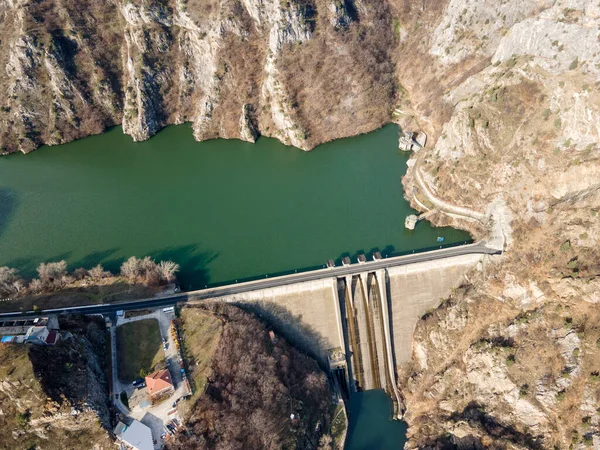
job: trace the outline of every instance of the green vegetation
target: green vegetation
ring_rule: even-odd
[[[571,62],[571,63],[569,67],[570,70],[574,70],[578,67],[579,63],[579,61],[577,57]]]
[[[338,405],[335,410],[331,427],[331,434],[333,438],[334,442],[337,446],[337,448],[341,448],[343,445],[343,441],[346,434],[347,426],[348,426],[345,411],[343,405]]]
[[[519,390],[519,395],[521,398],[526,397],[529,391],[529,385],[527,384],[522,384]]]
[[[29,411],[24,411],[26,412],[18,413],[16,414],[15,419],[18,425],[22,428],[26,427],[29,423],[30,418],[30,414]]]
[[[130,382],[140,377],[151,373],[157,365],[163,361],[163,357],[162,342],[158,322],[155,318],[126,323],[117,328],[117,366],[119,379],[126,382]]]
[[[129,406],[127,394],[125,391],[122,391],[120,394],[120,399],[124,406],[125,405],[128,409],[129,407]]]

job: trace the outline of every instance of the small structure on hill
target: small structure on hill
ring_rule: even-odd
[[[426,145],[427,137],[425,133],[421,132],[417,134],[412,132],[401,132],[399,139],[399,149],[405,151],[418,151]]]
[[[148,394],[153,401],[170,394],[174,391],[174,388],[168,368],[153,373],[145,378],[147,389]]]
[[[423,220],[436,213],[435,209],[426,212],[418,216],[413,214],[406,217],[405,222],[405,227],[410,230],[414,230],[417,222]]]
[[[55,331],[50,331],[47,326],[37,326],[37,325],[29,328],[26,333],[24,338],[24,342],[28,343],[39,344],[54,345],[60,338],[60,334]]]
[[[132,450],[153,450],[154,448],[152,433],[149,427],[136,420],[134,420],[128,427],[120,421],[114,431],[117,438],[125,449]]]
[[[418,217],[416,215],[412,214],[408,216],[407,216],[405,220],[405,228],[406,228],[410,230],[414,230],[417,222],[418,221]]]

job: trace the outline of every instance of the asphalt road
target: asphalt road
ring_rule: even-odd
[[[478,243],[382,259],[375,261],[368,261],[361,264],[357,263],[346,266],[322,269],[276,277],[182,293],[156,298],[145,299],[121,303],[82,306],[38,311],[37,314],[104,314],[122,310],[163,307],[171,306],[179,302],[184,302],[190,300],[200,300],[238,294],[255,290],[276,287],[296,283],[358,274],[364,272],[405,265],[470,254],[501,254],[500,250],[487,247],[484,241]],[[20,312],[0,314],[0,319],[30,317],[36,313],[31,311],[24,313]]]

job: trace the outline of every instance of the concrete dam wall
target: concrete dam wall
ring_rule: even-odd
[[[314,281],[297,283],[222,297],[214,300],[235,303],[256,313],[267,321],[278,333],[319,360],[322,366],[342,372],[348,392],[381,388],[386,390],[395,401],[399,398],[396,389],[396,368],[410,359],[412,348],[412,337],[416,323],[426,311],[436,306],[450,294],[452,288],[457,286],[463,281],[465,273],[482,259],[482,254],[466,254],[372,271],[341,277],[333,277]]]

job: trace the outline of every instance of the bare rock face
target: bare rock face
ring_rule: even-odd
[[[240,138],[245,141],[254,143],[258,137],[258,133],[254,121],[253,113],[251,105],[245,104],[242,108],[242,112],[240,118]]]
[[[124,132],[137,141],[147,139],[167,124],[192,122],[194,135],[198,141],[217,137],[249,139],[256,132],[275,137],[288,144],[307,150],[324,141],[377,128],[388,120],[393,100],[393,65],[380,60],[381,70],[376,76],[364,77],[374,66],[360,54],[383,52],[384,59],[391,60],[393,29],[383,26],[387,6],[374,1],[364,2],[364,19],[359,30],[357,10],[351,0],[344,1],[335,12],[335,24],[329,20],[331,2],[327,0],[190,0],[44,1],[25,0],[0,4],[0,31],[5,38],[0,42],[0,63],[5,69],[4,88],[8,93],[0,106],[0,147],[4,153],[17,151],[28,152],[43,144],[57,144],[103,131],[108,126],[122,124]],[[330,47],[341,53],[336,65],[321,73],[323,54],[313,51],[318,46]],[[239,113],[246,105],[253,111],[252,127],[255,131],[250,133]],[[345,114],[361,104],[371,104],[368,115],[358,111],[351,125]],[[329,123],[322,125],[314,110],[327,114]],[[306,89],[305,81],[317,76],[322,81]],[[301,63],[306,73],[302,74],[290,60]],[[357,92],[347,96],[349,88]],[[357,49],[359,35],[362,48]]]
[[[600,150],[598,79],[598,6],[589,2],[571,1],[472,2],[465,0],[452,0],[420,11],[407,7],[403,28],[407,29],[400,51],[428,64],[421,78],[407,70],[402,79],[421,128],[431,131],[435,143],[412,156],[404,182],[406,195],[417,209],[442,204],[448,214],[434,216],[438,224],[451,224],[471,230],[476,237],[492,239],[501,234],[505,252],[502,257],[488,260],[469,276],[470,283],[458,289],[438,310],[416,325],[412,361],[399,375],[407,409],[405,417],[409,425],[409,448],[589,448],[600,445],[597,428],[600,391],[600,329],[597,325],[600,223],[600,185],[598,181]],[[432,101],[446,109],[443,114],[429,109]],[[437,97],[427,93],[427,89],[438,90]]]

